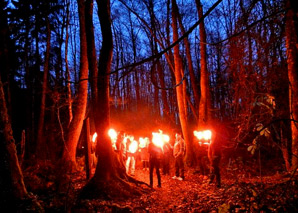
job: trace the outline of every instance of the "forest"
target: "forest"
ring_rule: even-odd
[[[80,0],[2,0],[0,4],[0,173],[0,207],[3,212],[238,212],[298,212],[298,5],[297,0]],[[154,144],[162,150],[157,160],[162,179],[158,186],[154,170],[153,183],[149,178],[152,164],[150,151],[149,172],[140,153],[142,148],[149,149],[147,144]],[[182,139],[185,148],[181,161],[185,169],[182,179],[177,178],[175,146]],[[209,154],[216,143],[218,153],[217,171],[213,158]],[[214,171],[217,179],[220,173],[220,184],[211,183]],[[136,142],[135,151],[131,151],[127,141]],[[133,165],[132,173],[128,172],[128,165]],[[166,162],[169,172],[164,172]]]

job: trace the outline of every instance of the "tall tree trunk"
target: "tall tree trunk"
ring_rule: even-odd
[[[190,80],[194,97],[196,109],[195,112],[194,117],[197,118],[199,111],[199,107],[200,97],[199,84],[196,79],[195,74],[193,67],[193,63],[191,55],[190,46],[188,39],[188,37],[185,37],[184,40],[185,49],[189,72],[190,76]],[[182,34],[185,34],[185,29],[183,25],[182,21],[177,4],[172,6],[177,8],[176,9],[178,12],[177,16]]]
[[[46,152],[47,151],[46,147],[44,135],[44,122],[45,114],[46,102],[46,98],[48,79],[49,68],[50,52],[50,46],[51,34],[50,23],[48,17],[46,17],[46,18],[47,40],[44,67],[43,80],[42,89],[41,100],[40,113],[38,126],[37,139],[37,158],[40,159],[47,159]]]
[[[187,83],[184,80],[182,84],[176,87],[177,100],[178,106],[180,123],[182,131],[186,145],[186,162],[192,164],[193,162],[193,154],[192,150],[193,150],[192,144],[190,139],[190,135],[188,131],[187,112],[185,109],[185,101],[186,97],[184,97],[183,88],[183,84]],[[174,48],[174,56],[175,72],[176,84],[177,84],[181,83],[183,70],[182,61],[179,51],[179,45],[177,44]],[[178,11],[173,6],[172,8],[172,18],[173,38],[173,42],[177,41],[178,39],[177,17],[177,15]],[[176,5],[176,0],[172,0],[172,5]]]
[[[65,78],[67,79],[66,86],[67,84],[67,94],[68,112],[69,119],[68,121],[68,126],[67,124],[68,128],[70,124],[73,117],[72,108],[72,98],[70,82],[70,74],[68,62],[68,49],[69,33],[68,29],[70,20],[69,19],[70,12],[69,11],[69,6],[70,4],[68,0],[66,3],[66,25],[65,48],[65,67],[66,71],[65,76],[66,74]]]
[[[111,69],[112,56],[113,50],[113,40],[111,28],[110,9],[110,0],[97,0],[98,8],[98,16],[99,16],[102,35],[102,46],[100,51],[99,66],[99,77],[97,86],[98,88],[98,102],[96,107],[95,105],[95,120],[96,130],[101,139],[97,145],[96,151],[98,156],[98,162],[94,178],[97,179],[109,180],[113,173],[112,157],[113,153],[111,142],[109,137],[107,133],[110,125],[110,116],[109,93],[109,73]]]
[[[99,73],[98,84],[98,101],[95,112],[95,125],[99,138],[96,149],[96,153],[98,157],[98,161],[94,175],[84,188],[80,195],[81,197],[90,198],[102,196],[106,197],[121,196],[123,192],[127,195],[135,192],[127,181],[133,180],[131,177],[127,176],[124,165],[120,159],[122,157],[121,153],[117,154],[113,151],[111,141],[108,135],[108,131],[110,123],[109,89],[109,74],[111,70],[113,47],[110,13],[110,0],[97,0],[98,8],[98,16],[99,16],[102,34],[102,46],[100,51],[99,66],[98,75]],[[126,190],[127,186],[129,190]]]
[[[86,80],[88,77],[88,70],[87,47],[86,37],[85,16],[85,7],[84,0],[78,0],[78,7],[80,27],[80,67],[79,82],[78,87],[77,96],[74,102],[74,115],[73,119],[70,124],[67,134],[65,145],[63,152],[62,160],[63,164],[66,164],[69,168],[73,169],[76,163],[76,150],[80,135],[83,124],[83,121],[85,117],[86,108],[87,104],[87,97],[88,81]]]
[[[204,21],[202,21],[199,26],[200,28],[200,51],[201,55],[200,60],[201,70],[200,81],[201,95],[199,107],[199,128],[203,127],[208,124],[208,121],[212,120],[211,113],[211,104],[210,95],[209,80],[209,76],[207,68],[207,63],[206,42],[206,34],[205,30]],[[199,16],[200,20],[201,19],[203,15],[203,11],[202,6],[200,0],[196,0],[196,4]]]
[[[298,20],[297,13],[298,15],[297,6],[297,1],[293,0],[286,0],[286,31],[285,29],[286,37],[287,58],[288,68],[288,73],[290,85],[289,90],[290,103],[290,107],[291,119],[294,119],[291,123],[292,137],[292,170],[296,170],[298,166],[298,49]]]
[[[96,106],[97,102],[97,96],[98,98],[97,89],[98,68],[97,62],[95,44],[94,34],[93,17],[93,0],[86,0],[86,28],[87,43],[88,55],[88,59],[90,74],[91,95],[92,99],[90,100],[94,101],[93,106]]]

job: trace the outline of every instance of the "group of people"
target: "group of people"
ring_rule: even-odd
[[[136,160],[139,159],[144,170],[149,169],[149,174],[150,186],[153,187],[153,174],[155,169],[157,180],[157,187],[161,187],[161,178],[160,169],[164,175],[170,175],[170,159],[174,156],[175,174],[172,178],[183,181],[185,178],[184,171],[184,158],[186,149],[184,140],[181,134],[176,133],[175,137],[175,141],[173,145],[169,143],[164,143],[162,147],[154,143],[148,137],[143,139],[139,143],[132,138],[126,137],[123,132],[121,132],[116,142],[116,149],[121,153],[126,169],[126,173],[133,176],[135,175]],[[197,144],[196,148],[198,164],[202,175],[207,175],[208,171],[210,171],[210,184],[215,180],[216,186],[220,188],[220,174],[219,165],[221,156],[216,141],[213,141],[212,143],[206,146],[195,142]],[[208,170],[204,162],[204,156],[208,158],[210,163],[210,170]]]

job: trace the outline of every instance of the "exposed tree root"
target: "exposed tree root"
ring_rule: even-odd
[[[125,173],[124,178],[122,173],[121,177],[115,175],[109,180],[98,180],[93,177],[86,185],[82,190],[79,195],[79,199],[102,199],[106,200],[127,198],[129,196],[138,196],[144,193],[149,192],[150,186],[146,183],[135,179],[131,177],[126,174]]]

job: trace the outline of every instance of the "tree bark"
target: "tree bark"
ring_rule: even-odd
[[[90,77],[91,93],[92,101],[94,101],[94,107],[97,103],[97,96],[98,98],[97,92],[97,88],[98,68],[96,55],[95,42],[94,36],[93,15],[93,0],[86,0],[86,9],[85,7],[86,13],[86,19],[85,21],[86,25],[86,29],[88,56],[88,61],[90,73]]]
[[[69,4],[70,4],[67,0],[66,5],[66,27],[65,34],[66,32],[65,41],[65,67],[66,71],[65,76],[67,80],[66,84],[67,86],[67,94],[68,112],[69,119],[68,121],[68,126],[67,124],[68,128],[71,122],[73,117],[72,108],[72,98],[70,82],[70,74],[68,62],[68,50],[69,32],[68,30],[70,18],[69,17],[70,12],[69,11]]]
[[[192,150],[193,150],[189,132],[188,131],[187,113],[185,105],[185,101],[186,97],[184,97],[183,88],[183,84],[187,83],[184,80],[182,84],[176,87],[177,100],[178,106],[180,123],[182,131],[186,145],[186,162],[192,164],[193,159],[193,155]],[[174,48],[174,54],[175,74],[176,84],[177,84],[181,83],[183,70],[182,61],[179,51],[179,45],[177,44]],[[177,17],[177,15],[178,11],[173,6],[172,8],[172,18],[173,38],[173,42],[177,41],[178,39]],[[176,0],[172,0],[172,5],[176,5]]]
[[[207,64],[206,45],[206,34],[205,30],[204,21],[202,21],[199,26],[200,28],[200,50],[201,56],[200,61],[201,69],[200,82],[201,94],[199,108],[199,126],[200,128],[204,128],[204,126],[208,124],[208,120],[209,122],[211,118],[212,120],[211,113],[211,104],[210,95],[209,80],[209,76],[207,68]],[[203,11],[202,6],[200,0],[196,0],[196,4],[199,16],[201,19],[203,15]]]
[[[290,109],[291,119],[294,119],[291,121],[292,139],[292,170],[296,170],[298,167],[298,49],[298,20],[297,13],[298,15],[297,6],[297,1],[293,0],[286,0],[286,31],[285,29],[286,37],[287,58],[288,68],[288,74],[290,86],[289,89]]]
[[[111,68],[113,48],[110,13],[110,0],[97,0],[98,8],[98,16],[99,16],[102,34],[102,47],[100,51],[99,66],[98,72],[99,76],[97,85],[98,89],[98,102],[96,107],[94,107],[95,111],[95,126],[97,133],[99,136],[96,149],[96,153],[98,161],[94,175],[84,188],[80,194],[80,198],[93,198],[100,197],[105,199],[117,196],[117,197],[125,195],[129,197],[131,193],[137,193],[132,188],[129,182],[136,181],[127,175],[124,165],[121,160],[122,156],[120,152],[117,154],[113,151],[111,141],[108,135],[108,131],[110,123],[109,87],[109,75]]]
[[[62,158],[62,162],[68,166],[67,168],[73,169],[76,164],[76,150],[81,131],[83,125],[83,121],[85,117],[86,108],[87,104],[87,98],[88,80],[87,82],[88,74],[88,70],[87,47],[86,37],[85,18],[85,7],[84,0],[78,0],[78,5],[80,28],[80,67],[79,82],[78,87],[77,96],[74,102],[74,116],[71,122],[68,130],[64,148]]]
[[[102,35],[102,47],[100,51],[99,66],[99,71],[98,69],[99,77],[97,86],[98,88],[98,102],[96,107],[95,105],[95,122],[97,134],[101,136],[97,144],[96,152],[98,156],[98,162],[94,178],[98,179],[109,180],[113,173],[112,157],[113,153],[111,142],[109,137],[107,133],[110,125],[110,116],[109,93],[109,73],[111,69],[112,56],[113,50],[113,43],[111,27],[110,10],[110,0],[97,0],[98,8],[98,16],[99,16]]]

